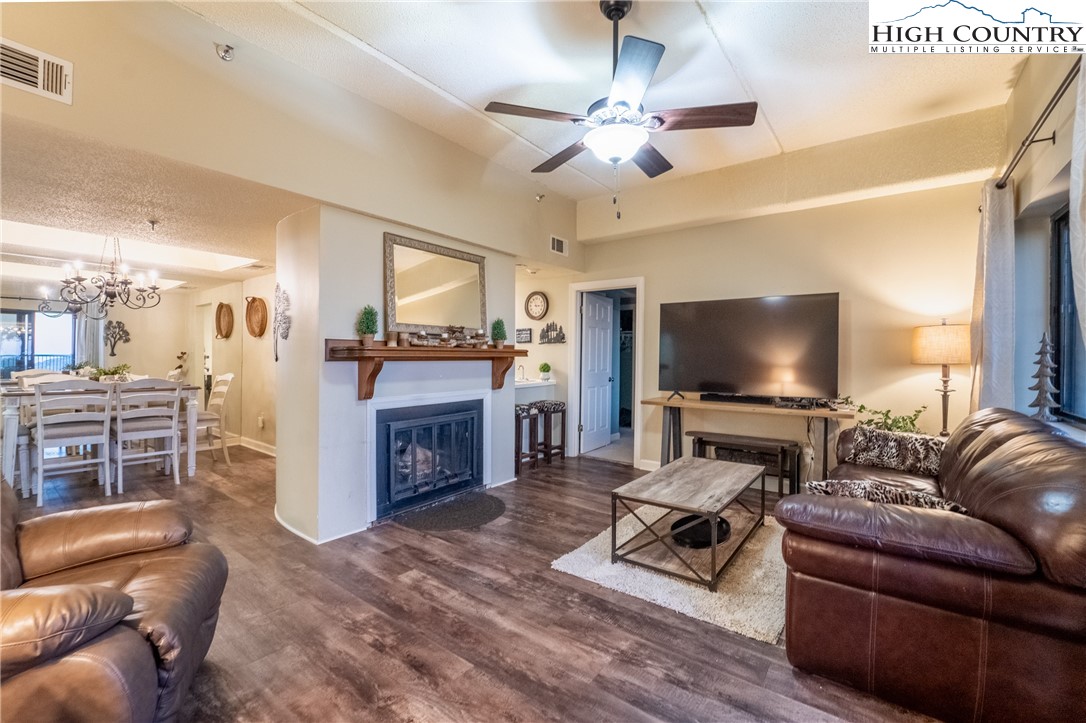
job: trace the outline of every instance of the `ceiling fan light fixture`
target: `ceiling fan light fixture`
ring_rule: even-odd
[[[602,161],[614,164],[622,163],[633,157],[636,153],[648,140],[648,131],[639,126],[621,123],[613,123],[596,128],[588,132],[583,139],[583,143]]]

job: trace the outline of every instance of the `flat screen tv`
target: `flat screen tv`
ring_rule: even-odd
[[[839,295],[835,293],[669,303],[661,304],[660,324],[659,389],[667,391],[770,397],[832,399],[838,396]]]

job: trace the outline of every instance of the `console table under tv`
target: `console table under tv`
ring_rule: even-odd
[[[642,400],[642,405],[663,407],[663,423],[660,465],[665,465],[669,462],[682,456],[682,409],[694,409],[729,413],[771,415],[822,419],[822,478],[826,477],[828,470],[828,424],[830,419],[854,419],[855,410],[837,410],[825,408],[797,409],[770,405],[712,401],[661,396]]]

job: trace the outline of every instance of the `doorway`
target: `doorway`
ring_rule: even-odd
[[[571,423],[566,445],[576,453],[635,466],[639,465],[641,374],[643,315],[638,302],[643,296],[643,279],[637,278],[571,284],[571,308],[579,311],[574,315],[573,344],[571,349],[570,408]]]

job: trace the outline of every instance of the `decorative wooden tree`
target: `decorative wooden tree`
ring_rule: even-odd
[[[1058,406],[1052,395],[1058,391],[1051,381],[1055,374],[1053,367],[1052,355],[1054,348],[1047,338],[1047,332],[1042,337],[1036,361],[1037,370],[1032,377],[1038,381],[1028,389],[1038,392],[1035,398],[1028,406],[1038,410],[1032,416],[1043,421],[1056,421],[1056,417],[1049,411]]]

